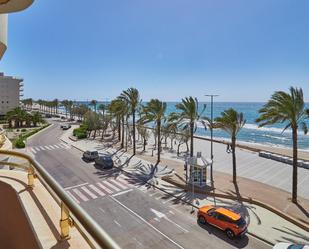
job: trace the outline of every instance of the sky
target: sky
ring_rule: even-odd
[[[9,14],[8,48],[0,63],[0,70],[6,74],[24,78],[24,92],[25,98],[88,100],[110,100],[120,94],[122,90],[132,87],[138,88],[144,101],[155,98],[166,101],[177,101],[186,96],[195,96],[201,101],[208,100],[205,94],[219,94],[217,101],[250,101],[254,102],[267,101],[273,92],[279,90],[287,91],[290,86],[303,87],[305,100],[309,102],[309,1],[305,0],[211,0],[100,0],[84,1],[79,0],[53,1],[36,1],[25,11]]]

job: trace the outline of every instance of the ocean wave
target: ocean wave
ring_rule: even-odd
[[[258,125],[254,124],[245,124],[244,129],[252,130],[256,130],[268,132],[282,133],[283,131],[283,128],[273,127],[258,127]],[[283,132],[285,133],[292,133],[292,130],[291,129],[287,129]]]

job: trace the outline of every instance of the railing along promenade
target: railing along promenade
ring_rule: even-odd
[[[24,153],[6,150],[0,150],[0,155],[24,159],[27,161],[27,165],[19,163],[4,161],[0,161],[0,165],[5,165],[11,168],[14,167],[23,169],[28,172],[28,187],[33,188],[35,179],[38,178],[42,183],[61,208],[60,227],[60,234],[62,239],[70,239],[70,227],[75,226],[90,246],[90,247],[95,248],[99,247],[109,249],[121,249],[112,238],[80,207],[65,191],[47,171],[40,164]]]

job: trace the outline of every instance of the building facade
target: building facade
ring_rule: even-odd
[[[12,76],[6,76],[2,73],[0,73],[0,116],[4,115],[9,111],[19,106],[20,100],[21,95],[22,97],[23,85],[23,79],[11,77]]]

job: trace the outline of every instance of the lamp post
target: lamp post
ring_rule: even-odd
[[[213,98],[218,96],[220,95],[208,94],[210,95],[206,95],[204,96],[211,97],[211,122],[210,126],[211,138],[211,162],[212,160],[211,167],[211,175],[210,173],[211,177],[211,181],[213,185],[213,126],[212,128],[213,124]]]

